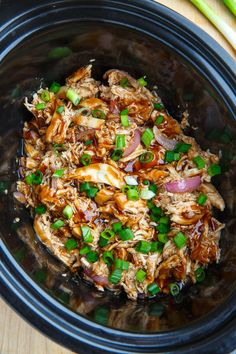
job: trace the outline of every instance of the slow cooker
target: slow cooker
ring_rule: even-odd
[[[208,353],[227,353],[236,348],[236,170],[235,157],[236,127],[235,62],[214,40],[188,20],[167,8],[153,1],[145,0],[120,1],[116,0],[68,0],[64,1],[34,1],[19,3],[4,0],[1,6],[0,79],[0,171],[1,293],[4,299],[22,316],[42,332],[57,342],[78,353]],[[29,213],[13,199],[13,194],[18,176],[17,158],[22,152],[22,123],[30,117],[23,105],[25,95],[30,97],[39,87],[53,81],[60,81],[78,67],[89,62],[93,64],[94,76],[99,79],[101,73],[110,68],[124,69],[137,77],[147,75],[150,85],[156,87],[170,113],[178,120],[184,111],[188,111],[190,123],[189,131],[203,148],[220,154],[223,173],[214,180],[226,203],[226,210],[217,216],[226,226],[221,238],[221,261],[209,267],[205,281],[188,287],[179,296],[162,298],[158,300],[132,302],[123,295],[115,296],[108,292],[101,293],[72,274],[36,240]]]

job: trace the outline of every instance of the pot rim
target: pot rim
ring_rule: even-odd
[[[0,266],[2,273],[0,281],[3,297],[25,318],[35,325],[38,329],[47,328],[49,336],[62,344],[61,331],[70,339],[65,343],[75,351],[78,335],[83,343],[103,350],[109,347],[109,353],[125,353],[138,352],[143,353],[167,350],[171,353],[168,346],[170,340],[175,341],[171,346],[175,353],[179,353],[175,346],[181,346],[181,353],[189,352],[189,348],[205,351],[197,341],[204,343],[203,337],[209,332],[209,342],[216,343],[214,329],[221,340],[221,347],[225,349],[232,349],[236,342],[236,335],[233,330],[236,322],[234,315],[236,311],[236,289],[227,300],[229,304],[222,304],[206,316],[194,321],[189,325],[176,330],[161,332],[155,334],[128,332],[110,328],[97,324],[70,310],[52,298],[30,278],[18,264],[8,250],[4,243],[0,240],[0,250],[3,256]],[[194,24],[185,18],[166,7],[151,0],[135,0],[130,4],[115,0],[87,0],[75,1],[65,1],[49,2],[26,11],[10,20],[1,27],[0,61],[6,57],[9,52],[33,33],[46,28],[46,23],[34,27],[43,11],[45,20],[57,8],[58,13],[71,6],[91,8],[104,7],[120,12],[131,13],[141,20],[158,21],[158,25],[167,28],[182,38],[182,48],[174,48],[172,42],[166,43],[163,38],[157,38],[163,43],[173,49],[192,65],[205,77],[210,73],[209,82],[214,85],[218,93],[224,101],[232,116],[235,116],[234,97],[233,91],[235,75],[233,58],[208,35]],[[184,344],[180,335],[188,335],[188,340]],[[156,34],[146,31],[147,35],[157,39]],[[23,30],[26,24],[30,26],[26,34]],[[125,26],[122,22],[109,22]],[[146,32],[139,28],[134,28],[140,32]],[[183,46],[187,52],[181,53]],[[74,325],[79,322],[80,328]],[[225,336],[226,329],[227,333],[227,344]],[[14,32],[16,37],[10,38]],[[214,318],[214,326],[211,324]],[[224,329],[220,328],[223,323]],[[217,346],[220,342],[218,338]]]

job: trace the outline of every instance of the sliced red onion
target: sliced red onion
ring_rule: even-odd
[[[19,202],[24,204],[25,202],[26,204],[26,199],[23,193],[17,191],[15,192],[14,193],[14,198],[18,200]]]
[[[57,178],[52,177],[51,182],[51,187],[55,192],[57,189],[57,181],[58,183]]]
[[[97,275],[93,274],[92,270],[88,269],[89,268],[84,268],[84,272],[87,276],[100,285],[105,286],[103,285],[108,285],[108,281],[109,282],[107,277]]]
[[[120,113],[120,111],[118,107],[117,106],[116,101],[111,101],[110,104],[110,112],[115,115],[119,115]]]
[[[133,166],[135,162],[135,160],[131,160],[131,162],[130,160],[124,169],[125,172],[133,172]]]
[[[174,150],[177,143],[177,141],[173,139],[171,139],[167,137],[155,126],[153,127],[153,131],[156,141],[162,146],[166,149],[169,150]]]
[[[128,146],[125,150],[123,156],[123,157],[127,157],[128,156],[137,148],[140,143],[141,136],[140,131],[136,129],[134,133],[134,136],[132,140]]]
[[[165,185],[167,191],[173,193],[178,193],[191,192],[197,189],[201,183],[201,177],[199,176],[193,176],[195,177],[191,177],[177,181],[169,182]]]

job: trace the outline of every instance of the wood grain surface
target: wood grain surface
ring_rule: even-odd
[[[0,354],[71,354],[72,352],[58,345],[40,333],[18,316],[10,307],[0,300]],[[203,29],[210,35],[235,58],[235,54],[232,48],[223,37],[211,24],[208,20],[204,18],[202,14],[187,0],[159,0],[158,2],[178,12],[201,27]],[[218,14],[227,21],[228,24],[235,28],[236,28],[235,18],[232,15],[223,4],[223,0],[206,0]]]

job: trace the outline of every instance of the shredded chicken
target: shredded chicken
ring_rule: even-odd
[[[107,86],[92,78],[92,65],[79,69],[67,79],[65,85],[56,90],[41,89],[34,95],[31,104],[26,98],[25,105],[32,114],[32,120],[24,124],[24,155],[19,160],[20,179],[14,194],[15,198],[29,208],[34,216],[34,228],[38,238],[51,252],[74,272],[82,271],[83,278],[91,282],[100,290],[109,289],[116,293],[123,289],[132,301],[140,297],[150,297],[161,293],[168,294],[173,283],[180,291],[185,283],[199,281],[199,275],[211,262],[220,261],[219,238],[224,225],[213,217],[213,206],[223,211],[225,206],[223,199],[211,182],[211,177],[219,171],[218,156],[201,150],[194,138],[185,135],[182,130],[187,126],[187,113],[183,118],[181,125],[166,112],[159,97],[146,88],[146,77],[137,80],[124,71],[112,69],[105,73],[103,79],[107,81]]]

